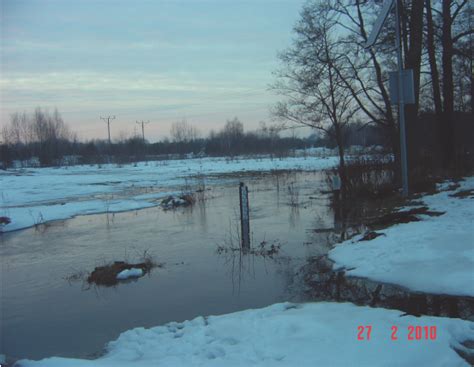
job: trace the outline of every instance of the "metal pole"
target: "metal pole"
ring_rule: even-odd
[[[248,192],[248,188],[242,181],[239,186],[240,213],[241,215],[241,248],[245,250],[250,249],[250,237],[249,214]]]
[[[399,120],[401,156],[402,191],[403,196],[408,196],[408,178],[407,155],[406,139],[405,118],[403,80],[403,65],[401,43],[399,4],[399,0],[395,0],[396,20],[396,45],[397,53],[398,75],[398,106]]]

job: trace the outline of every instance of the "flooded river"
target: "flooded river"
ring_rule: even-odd
[[[329,247],[325,231],[313,232],[314,228],[334,228],[334,215],[328,205],[328,197],[319,193],[325,187],[323,174],[306,172],[245,178],[250,192],[252,246],[258,246],[262,241],[281,245],[279,252],[271,258],[230,252],[218,253],[217,246],[229,246],[231,239],[236,237],[238,205],[238,178],[229,177],[222,183],[207,190],[205,200],[191,207],[165,211],[158,207],[129,212],[83,216],[17,232],[2,234],[0,244],[2,300],[0,305],[2,329],[0,353],[14,359],[23,358],[37,359],[53,355],[73,357],[94,357],[101,353],[106,343],[117,338],[122,331],[137,327],[151,327],[171,321],[181,321],[201,315],[217,315],[250,308],[257,308],[283,301],[298,301],[301,294],[298,283],[294,283],[294,273],[311,257],[325,254]],[[72,274],[92,271],[95,267],[112,261],[139,260],[144,251],[153,256],[154,260],[164,265],[142,278],[110,288],[88,286],[84,281],[67,281]],[[296,200],[300,205],[289,205]]]

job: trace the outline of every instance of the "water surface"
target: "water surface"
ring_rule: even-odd
[[[238,205],[238,178],[228,178],[225,185],[214,186],[206,194],[207,199],[191,208],[164,211],[158,207],[123,213],[82,216],[40,227],[2,235],[0,247],[2,300],[0,304],[2,331],[0,352],[13,359],[26,358],[38,359],[53,355],[73,357],[93,357],[101,353],[106,343],[117,338],[121,332],[136,327],[151,327],[171,321],[181,321],[201,315],[217,315],[245,309],[263,307],[280,301],[298,300],[300,293],[294,281],[294,274],[309,257],[326,253],[329,243],[323,239],[326,234],[314,233],[312,228],[332,228],[334,219],[326,197],[319,193],[324,184],[323,174],[306,172],[245,178],[250,190],[251,228],[253,246],[258,246],[261,241],[280,244],[282,249],[271,259],[231,252],[219,254],[215,251],[218,245],[229,246],[236,236]],[[164,266],[141,279],[109,288],[89,287],[83,282],[69,282],[64,278],[80,271],[91,271],[97,266],[115,260],[137,261],[145,250]],[[292,199],[288,191],[290,184],[297,191],[299,206],[289,205]]]

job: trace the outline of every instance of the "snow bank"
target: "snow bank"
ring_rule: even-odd
[[[474,176],[461,182],[461,187],[455,191],[444,191],[434,195],[421,197],[423,201],[431,210],[447,212],[439,217],[420,216],[422,221],[396,225],[381,231],[386,234],[370,241],[358,242],[359,237],[338,245],[329,252],[329,257],[335,261],[335,268],[348,267],[347,275],[365,277],[378,281],[401,285],[412,290],[438,294],[474,296],[474,200],[470,198],[456,198],[451,195],[462,190],[474,189]]]
[[[120,280],[124,280],[126,279],[140,277],[144,274],[142,269],[138,268],[132,268],[130,269],[126,269],[117,274],[116,279]]]
[[[111,213],[127,211],[141,209],[155,206],[156,204],[144,200],[124,199],[118,200],[107,201],[97,200],[91,200],[71,202],[61,204],[37,205],[8,208],[7,212],[12,221],[10,224],[3,226],[2,230],[6,232],[25,228],[55,220],[69,219],[75,216],[108,212]]]
[[[245,159],[208,158],[139,163],[139,164],[120,167],[113,165],[105,165],[100,168],[96,166],[79,166],[56,168],[37,168],[0,171],[0,216],[7,216],[13,220],[10,224],[3,226],[2,231],[11,231],[29,227],[47,221],[70,218],[77,215],[132,210],[158,205],[157,199],[179,193],[187,177],[198,175],[212,175],[237,172],[281,170],[315,170],[328,168],[337,164],[337,157],[323,158],[319,157],[299,158],[288,157],[280,160],[267,158]],[[212,184],[218,184],[221,180],[213,180]],[[153,192],[143,193],[145,188]]]
[[[106,355],[96,360],[83,360],[54,357],[38,361],[19,361],[21,367],[112,367],[193,366],[385,366],[469,366],[451,347],[463,348],[459,343],[473,337],[474,323],[468,321],[448,318],[402,316],[400,311],[355,306],[349,303],[334,303],[324,302],[295,305],[287,303],[277,304],[259,310],[249,310],[221,316],[200,317],[181,323],[175,322],[149,329],[138,328],[123,332],[116,341],[109,343]],[[408,340],[408,328],[410,326],[436,326],[437,332],[436,340]],[[370,340],[357,340],[359,325],[372,326]],[[398,326],[397,340],[391,340],[392,326]]]

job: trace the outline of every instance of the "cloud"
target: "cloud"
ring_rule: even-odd
[[[0,78],[0,85],[5,93],[20,91],[40,92],[49,91],[85,91],[89,92],[124,91],[160,92],[158,91],[204,93],[212,92],[219,93],[248,93],[250,89],[255,88],[255,84],[244,81],[239,84],[229,81],[207,80],[199,80],[186,73],[178,73],[170,75],[155,73],[108,73],[85,71],[72,72],[26,73],[19,72],[6,74]],[[265,87],[264,83],[261,88]]]
[[[93,71],[79,71],[72,73],[66,72],[44,73],[9,73],[8,77],[3,76],[0,80],[0,87],[3,91],[2,102],[2,120],[7,121],[9,114],[18,111],[31,111],[38,106],[53,108],[57,107],[69,121],[80,121],[85,117],[91,118],[106,111],[110,111],[125,118],[130,117],[143,116],[148,119],[158,119],[172,120],[186,117],[204,120],[222,121],[235,115],[241,116],[256,113],[260,116],[265,115],[269,105],[273,103],[273,96],[266,91],[266,85],[257,82],[252,78],[230,82],[226,80],[199,80],[187,73],[181,73],[169,75],[157,73],[101,73]]]

